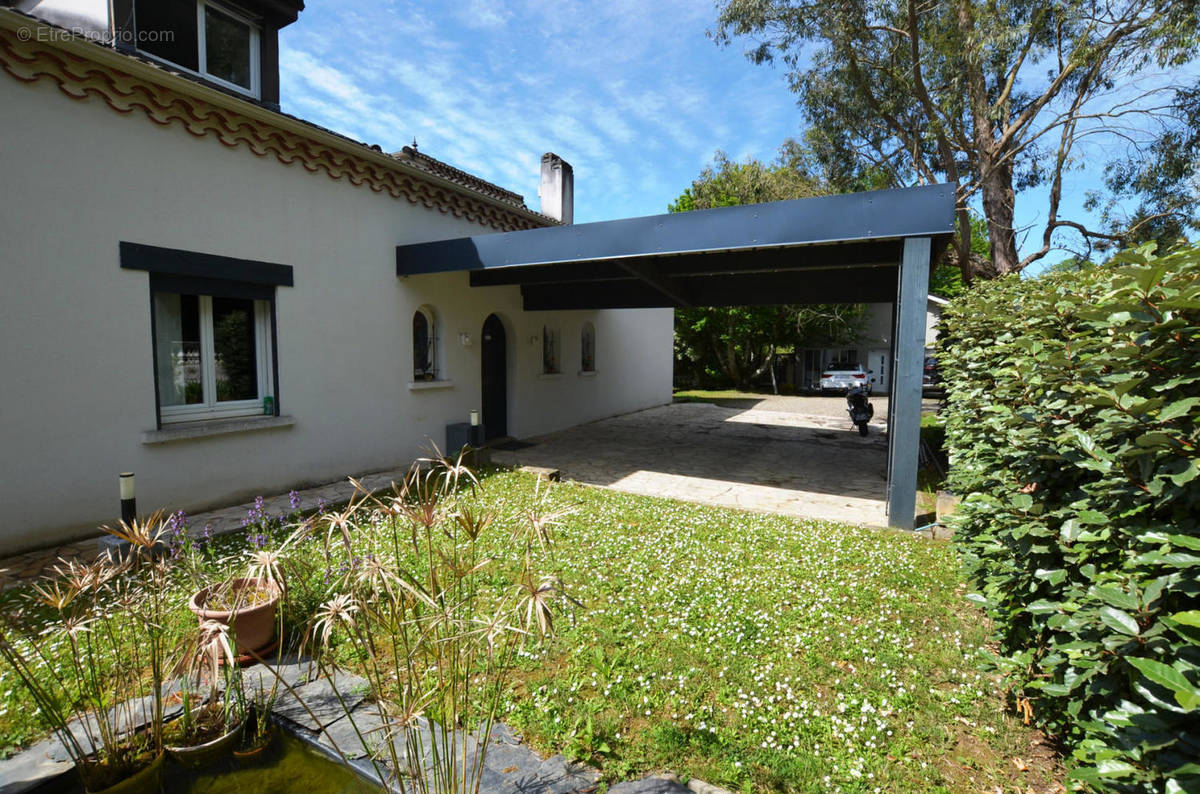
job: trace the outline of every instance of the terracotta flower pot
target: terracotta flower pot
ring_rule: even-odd
[[[263,579],[235,578],[224,584],[206,587],[194,595],[189,603],[189,607],[201,622],[205,620],[215,620],[230,626],[236,638],[236,653],[243,656],[251,651],[258,653],[272,645],[276,621],[276,614],[280,593],[278,585]],[[247,598],[246,593],[254,591],[266,594],[266,598],[257,601]],[[210,602],[220,596],[225,603],[215,605]]]
[[[257,762],[270,746],[274,736],[272,731],[268,731],[264,736],[258,737],[253,737],[245,741],[251,742],[251,746],[232,750],[235,758],[247,763]]]

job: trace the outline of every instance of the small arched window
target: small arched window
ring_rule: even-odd
[[[543,326],[542,340],[543,344],[543,374],[556,374],[561,372],[561,355],[559,334],[558,330],[549,326]]]
[[[593,324],[589,321],[583,323],[581,334],[581,372],[596,372],[595,355],[595,330]]]
[[[413,358],[414,380],[436,380],[435,356],[436,332],[435,320],[432,312],[423,306],[415,312],[413,318]]]

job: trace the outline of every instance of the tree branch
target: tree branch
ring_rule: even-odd
[[[1079,66],[1087,62],[1079,51],[1088,39],[1087,33],[1094,29],[1094,24],[1077,37],[1076,51],[1072,52],[1066,63],[1061,67],[1058,74],[1043,93],[1026,106],[1014,121],[1007,125],[996,142],[997,148],[1005,150],[1012,142],[1058,94],[1071,76],[1078,70]],[[1091,52],[1089,59],[1092,64],[1104,64],[1110,68],[1109,56],[1121,41],[1145,28],[1152,22],[1157,20],[1160,15],[1156,13],[1140,21],[1135,20],[1112,30],[1100,43],[1088,47]]]

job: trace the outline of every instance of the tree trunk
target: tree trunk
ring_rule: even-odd
[[[735,388],[742,389],[742,374],[735,348],[735,344],[731,341],[726,344],[725,353],[723,357],[725,364],[724,370]]]
[[[1020,258],[1017,249],[1015,231],[1013,227],[1015,196],[1013,185],[1013,171],[1007,159],[1003,165],[992,165],[984,169],[981,182],[981,195],[985,217],[988,224],[991,260],[996,276],[1020,271]]]
[[[954,242],[954,250],[964,284],[971,284],[976,275],[971,266],[971,250],[972,234],[969,211],[965,205],[956,207],[956,213],[958,232],[957,238]],[[931,268],[936,268],[937,264],[936,260],[931,263]],[[932,269],[929,276],[933,275]]]

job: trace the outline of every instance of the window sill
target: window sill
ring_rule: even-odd
[[[152,445],[240,433],[288,427],[295,425],[295,418],[291,416],[249,416],[218,420],[206,420],[168,425],[159,430],[149,430],[142,433],[142,445]]]
[[[597,370],[581,370],[576,374],[580,377],[595,377],[597,374]]]
[[[538,380],[557,380],[562,378],[562,372],[555,372],[553,373],[543,373],[538,376]]]
[[[427,390],[450,389],[454,388],[455,384],[453,380],[435,380],[431,381],[414,381],[407,384],[410,391],[422,391]]]

